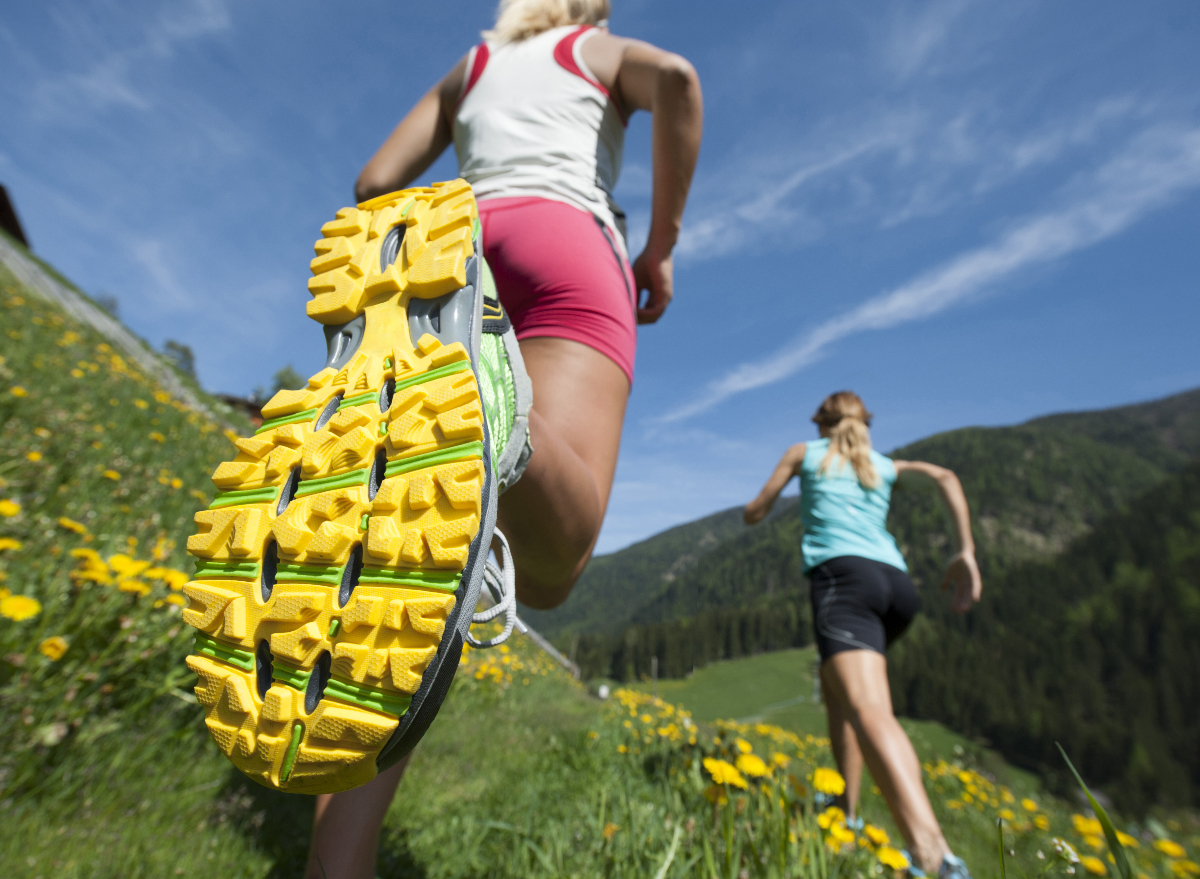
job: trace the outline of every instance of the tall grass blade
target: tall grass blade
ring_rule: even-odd
[[[665,879],[667,872],[671,865],[675,857],[682,832],[682,827],[678,824],[676,824],[671,844],[665,859],[662,865],[655,875],[655,879]]]
[[[1115,829],[1105,809],[1099,804],[1085,784],[1064,750],[1060,744],[1056,742],[1058,749],[1087,798],[1103,829],[1110,850],[1122,879],[1132,879],[1132,872],[1123,846],[1120,842]]]
[[[1001,879],[1006,879],[1006,868],[1004,846],[1003,819],[997,818],[998,842],[998,851]]]

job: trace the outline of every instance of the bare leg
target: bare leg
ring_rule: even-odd
[[[841,703],[845,718],[853,728],[867,766],[879,787],[897,825],[908,844],[919,867],[928,872],[936,873],[949,849],[934,814],[922,781],[920,763],[907,736],[893,715],[884,656],[871,650],[853,650],[835,654],[822,665],[821,674],[824,691]]]
[[[378,775],[365,785],[348,791],[317,796],[312,841],[304,879],[374,879],[379,835],[384,818],[411,755],[409,755],[392,768]]]
[[[846,788],[838,803],[852,820],[856,815],[860,794],[863,765],[863,757],[853,728],[846,716],[846,711],[839,698],[834,694],[825,690],[824,698],[827,708],[827,716],[831,745],[838,768],[846,783]]]
[[[517,569],[517,595],[522,603],[535,608],[551,608],[562,602],[589,559],[605,513],[617,459],[629,387],[627,377],[611,359],[584,344],[559,338],[537,337],[521,341],[522,354],[534,388],[534,403],[529,422],[534,453],[523,478],[500,499],[499,523],[511,545]]]

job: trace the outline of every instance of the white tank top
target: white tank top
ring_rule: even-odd
[[[589,25],[559,27],[518,42],[496,46],[485,42],[470,50],[454,126],[454,140],[461,176],[471,184],[478,200],[512,197],[539,197],[568,203],[596,216],[605,225],[618,231],[623,245],[625,232],[624,213],[611,197],[622,162],[625,123],[607,91],[585,64],[581,51],[584,42],[599,31]]]

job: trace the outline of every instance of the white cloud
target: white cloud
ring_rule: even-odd
[[[948,2],[934,3],[920,9],[919,14],[900,18],[894,23],[885,48],[885,58],[887,66],[893,73],[902,79],[910,77],[926,66],[937,49],[946,42],[952,25],[966,10],[969,4],[963,0],[948,0]]]
[[[808,331],[768,357],[739,365],[711,383],[696,399],[661,416],[657,423],[677,422],[695,416],[736,395],[787,378],[820,358],[832,344],[860,332],[883,329],[926,318],[964,301],[1027,267],[1049,262],[1112,237],[1187,190],[1200,185],[1200,129],[1158,128],[1144,133],[1090,177],[1067,187],[1067,205],[1026,219],[989,245],[970,250]]]

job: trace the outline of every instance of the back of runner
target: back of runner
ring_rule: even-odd
[[[821,661],[821,679],[833,752],[847,786],[839,802],[851,822],[855,820],[864,758],[913,854],[910,875],[938,874],[943,879],[970,879],[966,865],[949,850],[923,786],[920,763],[905,732],[893,715],[884,652],[907,628],[918,609],[918,599],[903,557],[886,525],[892,487],[900,474],[916,474],[934,479],[953,517],[959,548],[951,560],[942,588],[954,587],[953,610],[964,614],[980,596],[982,585],[975,559],[968,504],[954,472],[926,462],[894,461],[872,450],[868,427],[872,417],[856,394],[845,391],[828,396],[814,415],[821,439],[789,447],[757,498],[745,507],[746,523],[761,522],[793,475],[800,478],[803,569],[810,579],[815,638]]]
[[[318,795],[307,877],[373,877],[379,829],[412,750],[432,722],[452,680],[481,590],[493,593],[510,632],[515,598],[536,609],[561,604],[591,556],[608,503],[635,360],[637,324],[657,322],[672,299],[672,256],[702,136],[702,104],[698,78],[688,61],[653,46],[608,33],[609,0],[501,0],[495,27],[417,102],[363,169],[355,190],[356,202],[322,227],[311,265],[309,316],[324,326],[326,365],[299,391],[280,391],[264,408],[264,425],[213,473],[219,491],[187,547],[199,560],[185,620],[198,629],[196,653],[188,659],[213,739],[241,770],[267,787]],[[622,212],[611,196],[621,167],[625,124],[637,109],[653,116],[653,198],[647,246],[630,262]],[[462,179],[406,190],[453,142]],[[503,564],[488,564],[489,548]]]

